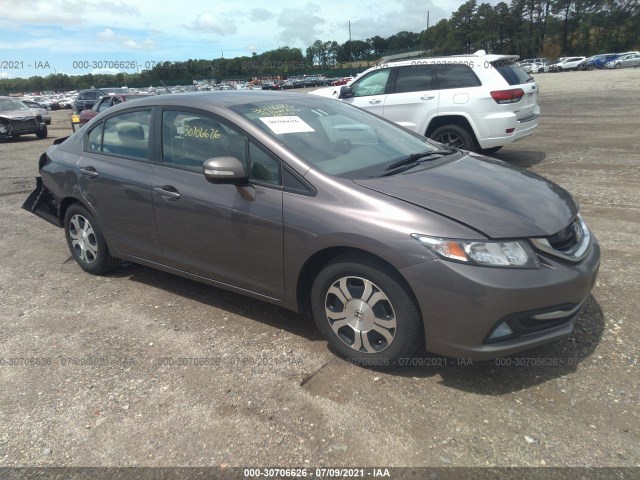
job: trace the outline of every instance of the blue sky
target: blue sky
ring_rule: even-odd
[[[326,0],[292,4],[283,0],[257,2],[249,0],[222,1],[190,0],[153,1],[147,0],[0,0],[0,79],[62,73],[73,75],[104,72],[114,73],[113,62],[126,62],[124,72],[131,73],[157,62],[205,58],[232,57],[262,52],[284,46],[306,48],[317,39],[343,42],[348,40],[348,21],[351,21],[352,38],[362,40],[375,35],[386,37],[402,30],[419,31],[425,29],[427,14],[430,10],[430,25],[450,15],[463,2],[459,0],[432,1],[404,0],[393,2],[382,0]]]

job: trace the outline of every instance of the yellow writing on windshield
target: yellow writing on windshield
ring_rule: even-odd
[[[252,109],[252,112],[257,114],[260,116],[270,116],[268,117],[277,116],[289,116],[294,115],[295,111],[293,105],[281,104],[276,104],[258,108]]]

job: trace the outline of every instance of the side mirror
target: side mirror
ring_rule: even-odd
[[[242,185],[248,183],[248,176],[242,162],[235,157],[214,157],[206,160],[203,165],[205,178],[210,182],[216,184],[231,184]]]
[[[338,98],[349,98],[354,96],[353,93],[352,88],[349,86],[342,86],[340,89],[340,93]]]

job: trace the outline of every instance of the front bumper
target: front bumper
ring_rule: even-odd
[[[600,248],[594,237],[586,257],[577,265],[540,255],[542,266],[538,269],[511,269],[471,266],[440,260],[427,262],[403,269],[401,272],[413,290],[421,309],[425,331],[425,346],[428,351],[446,356],[476,360],[487,360],[520,352],[571,334],[580,309],[589,295],[597,276],[600,258]],[[497,339],[490,336],[504,322],[512,327],[512,334]]]

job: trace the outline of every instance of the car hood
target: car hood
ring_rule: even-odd
[[[22,119],[33,118],[37,115],[35,113],[29,110],[11,110],[9,111],[0,111],[0,117],[8,119]]]
[[[354,181],[359,185],[432,211],[462,223],[491,238],[516,238],[549,236],[566,227],[578,213],[577,205],[567,191],[550,181],[530,172],[498,160],[472,155],[468,155],[458,160],[430,168],[425,164],[423,170],[418,167],[402,174]]]
[[[327,87],[318,89],[311,92],[310,93],[310,94],[331,98],[336,98],[339,96],[340,90],[342,86],[330,86],[332,87]]]

